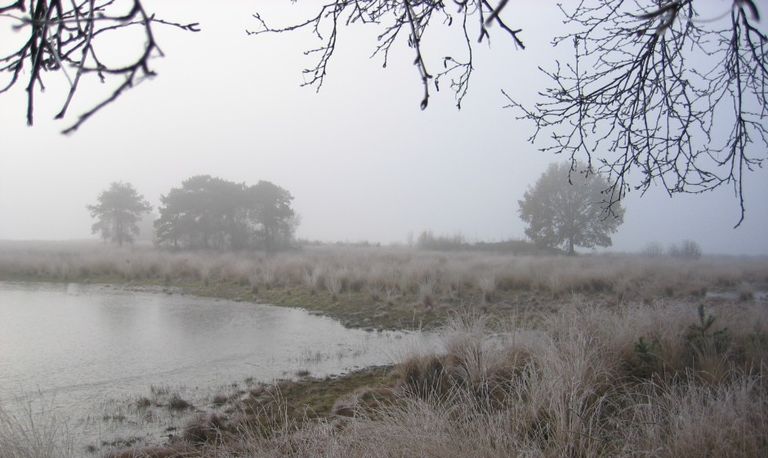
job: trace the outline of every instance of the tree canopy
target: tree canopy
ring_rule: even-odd
[[[161,197],[160,217],[155,223],[157,243],[180,247],[228,249],[262,248],[270,251],[285,246],[291,240],[295,226],[295,214],[290,205],[293,198],[288,191],[269,182],[262,181],[252,186],[205,175],[190,177],[181,183],[181,187],[171,189],[167,195]]]
[[[115,182],[111,184],[109,188],[99,194],[96,204],[87,206],[91,216],[97,220],[92,226],[92,233],[100,233],[102,239],[110,241],[121,246],[125,243],[133,243],[134,237],[139,234],[139,228],[137,224],[143,215],[151,210],[151,206],[136,190],[130,183]]]
[[[528,224],[525,234],[540,246],[553,248],[564,246],[570,255],[575,254],[575,246],[590,247],[600,246],[605,247],[613,244],[610,235],[615,232],[623,221],[624,209],[618,202],[609,207],[604,192],[608,185],[605,179],[595,173],[591,173],[585,164],[577,163],[576,171],[572,173],[570,162],[552,163],[547,170],[525,194],[522,200],[518,201],[520,217]]]
[[[744,218],[743,182],[749,172],[763,165],[768,155],[768,131],[763,120],[768,112],[768,35],[760,26],[760,11],[755,0],[732,0],[714,5],[703,0],[587,0],[559,5],[564,18],[564,31],[553,40],[555,45],[572,47],[571,57],[545,66],[540,102],[528,107],[509,97],[509,106],[536,128],[532,139],[540,149],[570,156],[572,168],[580,159],[602,171],[607,176],[609,205],[620,200],[632,189],[646,190],[656,183],[670,193],[698,193],[732,185]],[[159,25],[190,31],[200,30],[197,23],[182,24],[162,19],[147,11],[141,0],[90,0],[69,3],[58,0],[17,0],[0,6],[0,20],[20,30],[27,39],[0,46],[0,73],[6,74],[6,84],[0,83],[0,93],[22,84],[27,92],[26,118],[33,123],[35,99],[42,92],[46,72],[62,72],[69,81],[69,91],[56,118],[64,118],[84,74],[97,74],[102,81],[113,82],[115,91],[77,118],[64,132],[71,132],[142,79],[154,75],[150,59],[162,55],[153,31]],[[410,0],[328,0],[311,4],[312,12],[302,21],[275,26],[256,12],[249,35],[310,29],[320,42],[305,53],[317,59],[305,72],[306,84],[320,88],[339,42],[339,30],[354,24],[377,29],[379,40],[372,53],[387,63],[392,49],[404,43],[412,50],[414,63],[423,91],[420,107],[427,108],[431,94],[443,84],[453,89],[459,107],[467,94],[475,67],[472,50],[495,34],[509,38],[520,50],[525,49],[521,19],[514,16],[516,7],[507,0],[416,1]],[[104,36],[118,34],[128,29],[141,29],[146,39],[135,60],[111,65],[100,56],[116,52],[108,45],[100,47]],[[446,24],[464,45],[448,55],[430,55],[427,31]]]

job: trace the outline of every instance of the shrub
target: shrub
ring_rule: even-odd
[[[678,258],[683,259],[691,260],[698,259],[702,256],[702,251],[699,245],[695,241],[689,240],[685,240],[679,245],[681,246],[673,245],[671,246],[669,252],[670,256]]]
[[[192,407],[192,404],[180,397],[179,393],[175,393],[168,399],[167,407],[171,410],[185,410]]]
[[[651,242],[644,247],[641,252],[644,256],[654,258],[661,257],[663,254],[663,250],[662,245],[658,242]]]
[[[226,429],[225,421],[219,415],[213,414],[203,414],[197,416],[186,424],[183,431],[182,436],[187,442],[195,444],[216,443],[221,441],[223,433]]]

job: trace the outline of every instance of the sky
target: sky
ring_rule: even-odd
[[[58,133],[68,125],[52,119],[67,89],[62,78],[50,80],[46,93],[38,98],[36,126],[26,127],[23,86],[0,96],[0,239],[29,240],[82,239],[92,237],[87,206],[113,181],[130,182],[156,207],[164,194],[190,176],[207,174],[250,185],[265,179],[291,191],[295,208],[301,219],[297,237],[326,241],[402,242],[424,230],[449,235],[460,233],[470,240],[500,240],[525,238],[517,202],[552,161],[562,160],[526,141],[533,128],[507,108],[502,89],[522,102],[531,103],[545,86],[538,66],[550,67],[564,51],[552,48],[551,39],[563,27],[556,6],[545,2],[521,2],[503,13],[509,23],[522,28],[526,50],[520,50],[496,31],[491,47],[479,46],[475,53],[476,70],[461,111],[447,88],[433,95],[426,111],[419,108],[422,90],[412,51],[400,40],[385,69],[380,58],[369,58],[377,40],[374,30],[357,26],[342,29],[324,86],[319,92],[302,85],[302,70],[314,61],[303,53],[317,44],[310,33],[247,36],[245,30],[259,27],[251,15],[257,11],[273,25],[288,24],[315,11],[320,2],[258,1],[227,1],[227,7],[211,8],[211,2],[192,0],[145,1],[148,9],[177,22],[199,22],[202,32],[192,33],[161,27],[155,30],[165,58],[152,61],[158,76],[140,84],[67,137]],[[695,196],[670,196],[656,187],[642,195],[632,192],[625,201],[625,221],[613,238],[612,251],[638,251],[652,241],[668,245],[687,239],[696,240],[707,253],[768,255],[766,231],[768,216],[768,174],[764,169],[748,175],[745,188],[747,210],[745,223],[733,229],[740,216],[732,188]],[[425,35],[426,48],[436,57],[455,51],[457,44],[443,28]],[[73,115],[90,107],[108,88],[93,81],[82,89],[71,109]],[[131,55],[131,35],[112,44],[115,58]],[[4,20],[0,22],[0,48],[18,38]],[[441,59],[435,57],[429,64],[438,68]]]

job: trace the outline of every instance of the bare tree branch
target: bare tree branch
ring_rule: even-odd
[[[477,18],[478,42],[490,37],[489,27],[496,25],[510,36],[518,47],[525,48],[520,38],[521,30],[509,27],[499,13],[507,4],[507,0],[501,0],[494,6],[489,0],[454,0],[447,5],[441,0],[333,0],[320,6],[318,13],[301,22],[283,27],[270,27],[260,15],[254,14],[258,28],[246,31],[250,36],[266,33],[285,33],[310,28],[321,42],[321,46],[306,51],[305,55],[319,55],[316,63],[303,71],[308,77],[303,85],[314,86],[318,91],[322,86],[337,44],[338,32],[341,27],[356,23],[369,25],[379,30],[378,42],[371,57],[382,56],[384,68],[388,63],[390,51],[400,37],[405,35],[407,45],[414,50],[414,64],[417,68],[424,91],[420,105],[422,109],[427,109],[432,85],[439,91],[441,80],[450,79],[450,87],[454,92],[459,109],[468,91],[473,69],[473,42],[470,38],[469,18]],[[442,57],[443,71],[433,74],[430,70],[424,47],[424,36],[428,26],[436,21],[435,16],[439,16],[443,23],[452,26],[455,19],[459,17],[461,34],[466,44],[466,55],[461,58],[446,56]],[[458,7],[455,13],[449,10],[448,6]]]
[[[554,70],[543,71],[552,83],[536,106],[527,108],[508,97],[511,106],[537,127],[530,141],[548,137],[542,150],[570,156],[572,164],[581,158],[609,174],[611,186],[607,191],[612,203],[620,201],[631,188],[644,192],[657,182],[669,193],[701,193],[732,184],[741,212],[737,227],[743,220],[745,212],[743,185],[746,173],[762,165],[765,160],[768,137],[764,120],[768,106],[766,95],[768,38],[755,25],[759,18],[757,6],[751,0],[733,0],[726,25],[719,21],[702,21],[695,7],[702,1],[684,0],[652,0],[644,1],[603,0],[590,3],[580,1],[571,11],[561,7],[568,24],[579,30],[558,38],[555,43],[572,42],[575,60],[566,63],[558,62]]]
[[[574,168],[578,160],[587,161],[588,169],[607,173],[610,185],[606,192],[608,202],[617,203],[632,189],[644,192],[657,183],[669,193],[701,193],[731,185],[741,208],[740,224],[745,214],[744,181],[749,172],[764,165],[768,149],[766,82],[768,78],[768,36],[759,26],[760,12],[755,0],[730,0],[729,9],[713,19],[698,15],[704,0],[582,0],[561,5],[567,27],[575,31],[554,39],[556,44],[573,46],[573,59],[559,62],[544,72],[551,82],[536,105],[528,108],[507,97],[522,118],[532,121],[536,129],[530,141],[540,142],[542,150],[568,156]],[[160,20],[146,12],[140,0],[6,0],[7,5],[0,5],[0,21],[8,20],[27,35],[20,47],[0,59],[0,93],[23,83],[27,93],[27,121],[33,123],[35,99],[44,89],[44,74],[60,71],[69,83],[69,92],[56,118],[64,118],[85,74],[94,73],[104,81],[116,81],[112,93],[82,115],[65,132],[72,132],[138,82],[155,74],[148,64],[152,57],[162,55],[154,37],[152,25],[161,24],[192,31],[198,30],[197,24],[181,24]],[[304,72],[305,84],[319,90],[329,72],[341,29],[354,23],[376,28],[379,37],[371,56],[381,58],[386,67],[393,47],[403,42],[410,46],[423,90],[420,107],[427,108],[432,89],[437,90],[446,79],[460,109],[474,72],[474,46],[489,41],[494,28],[522,49],[521,30],[508,26],[502,13],[515,5],[505,0],[324,0],[306,20],[275,28],[255,13],[256,29],[246,31],[251,35],[311,30],[320,44],[304,53],[316,59]],[[129,28],[140,28],[146,37],[140,57],[124,65],[107,65],[100,59],[96,43],[101,36]],[[438,22],[458,31],[464,43],[460,55],[433,58],[427,31]],[[435,62],[442,62],[442,70],[434,71]]]
[[[95,113],[118,98],[123,92],[143,79],[155,75],[150,66],[150,58],[163,55],[155,40],[152,24],[162,24],[190,31],[199,31],[198,23],[181,24],[158,19],[147,13],[140,0],[30,0],[26,2],[21,0],[6,6],[0,6],[0,19],[12,21],[14,29],[25,34],[26,40],[16,49],[0,57],[0,74],[6,75],[4,84],[0,81],[0,93],[6,92],[20,82],[26,65],[29,69],[25,89],[27,93],[26,123],[33,125],[35,96],[44,90],[44,74],[51,72],[62,72],[68,81],[69,89],[66,98],[55,118],[60,119],[64,118],[79,87],[83,74],[95,73],[103,83],[113,78],[119,82],[112,94],[92,108],[81,114],[75,122],[62,132],[70,133],[76,130]],[[97,38],[104,34],[137,27],[143,30],[145,37],[142,53],[135,61],[120,65],[108,65],[101,60],[97,51]],[[70,76],[68,69],[74,71],[74,78]]]

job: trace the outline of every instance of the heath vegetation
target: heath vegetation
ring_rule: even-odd
[[[765,378],[768,349],[768,318],[762,293],[768,283],[768,260],[759,258],[644,256],[633,255],[525,256],[466,250],[441,252],[400,247],[314,247],[266,255],[258,252],[162,251],[147,247],[121,248],[66,244],[39,245],[5,244],[0,251],[0,280],[107,282],[302,307],[340,318],[349,325],[372,327],[433,326],[443,335],[441,351],[410,355],[392,367],[369,368],[338,377],[319,379],[304,376],[267,385],[253,384],[236,396],[221,394],[193,413],[188,422],[162,445],[118,447],[109,453],[114,457],[209,456],[608,456],[765,456],[768,452],[768,385]],[[0,443],[8,444],[0,456],[44,456],[63,440],[56,427],[33,431],[5,414],[0,432]],[[185,408],[166,387],[153,387],[152,396],[171,408]],[[136,402],[153,405],[158,402],[147,398]]]
[[[129,183],[115,182],[88,208],[95,220],[92,230],[118,246],[0,244],[0,280],[101,283],[301,307],[337,318],[348,326],[397,329],[435,327],[445,340],[440,352],[411,355],[392,367],[366,369],[331,379],[301,378],[214,396],[206,412],[161,385],[134,402],[136,409],[194,413],[184,429],[149,448],[132,439],[112,441],[109,457],[358,456],[545,456],[549,457],[636,456],[768,456],[767,312],[768,259],[705,256],[692,240],[665,249],[654,243],[642,255],[556,256],[560,250],[611,246],[611,235],[623,221],[623,201],[630,189],[644,192],[657,185],[670,194],[700,194],[723,187],[733,190],[741,224],[746,216],[745,178],[768,161],[767,37],[756,0],[732,0],[712,9],[708,2],[688,0],[606,0],[558,5],[564,27],[551,36],[552,45],[573,46],[572,50],[544,56],[535,98],[503,92],[514,117],[529,121],[534,147],[567,158],[566,164],[554,165],[522,196],[519,212],[536,247],[517,245],[526,255],[470,250],[462,237],[419,237],[417,248],[323,247],[292,249],[298,218],[291,207],[292,193],[267,181],[248,185],[206,175],[192,176],[162,196],[153,228],[157,248],[129,247],[150,204]],[[70,2],[9,0],[0,4],[0,21],[20,39],[2,43],[0,94],[24,90],[26,122],[32,126],[45,87],[60,101],[55,118],[66,121],[70,134],[141,81],[154,75],[153,59],[161,57],[159,28],[198,32],[201,24],[155,14],[141,0]],[[540,24],[509,0],[406,1],[402,0],[328,0],[281,19],[259,7],[239,29],[254,37],[314,32],[303,84],[320,90],[337,56],[338,32],[346,27],[373,31],[372,55],[385,64],[402,60],[402,46],[420,89],[420,108],[427,109],[442,83],[460,108],[479,64],[478,45],[500,36],[522,51],[529,42],[523,31]],[[0,457],[78,457],[62,424],[53,416],[0,410]],[[80,90],[99,80],[107,89],[89,109],[78,105]],[[126,57],[117,43],[132,34],[137,37]],[[330,151],[323,140],[309,136],[312,151]],[[261,61],[228,55],[223,46],[219,61]],[[348,136],[338,121],[330,132]],[[65,77],[69,85],[48,84],[57,77]],[[227,131],[227,143],[237,144],[239,138]],[[235,64],[227,74],[243,72]]]
[[[56,244],[41,246],[19,243],[5,243],[0,248],[0,280],[32,280],[62,282],[99,282],[170,288],[201,295],[301,307],[327,314],[353,326],[401,328],[438,325],[452,312],[468,308],[478,308],[493,315],[504,316],[522,309],[553,310],[572,301],[574,296],[589,298],[593,303],[612,306],[632,302],[651,302],[660,298],[673,298],[679,301],[698,301],[712,292],[763,289],[768,282],[768,260],[761,258],[637,256],[633,255],[541,256],[520,256],[481,251],[442,252],[393,247],[352,247],[322,246],[269,254],[259,252],[167,251],[138,247],[123,249],[92,244]]]
[[[578,301],[543,319],[522,315],[508,321],[492,320],[483,315],[458,315],[443,328],[444,344],[440,353],[413,355],[392,368],[372,368],[333,379],[288,381],[256,389],[232,404],[225,415],[200,415],[191,421],[181,435],[160,448],[120,450],[112,456],[520,456],[764,456],[768,451],[768,386],[765,379],[768,326],[763,304],[689,307],[661,302],[649,305],[624,305],[609,309]]]

